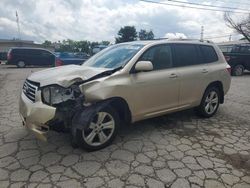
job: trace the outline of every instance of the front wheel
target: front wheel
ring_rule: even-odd
[[[113,108],[109,107],[105,107],[97,112],[93,117],[89,124],[87,125],[82,129],[77,129],[76,136],[76,142],[84,149],[92,151],[101,149],[111,144],[115,137],[116,136],[119,125],[119,117],[117,113]]]
[[[201,103],[197,109],[198,115],[208,118],[212,116],[217,112],[219,105],[220,102],[219,99],[220,94],[218,88],[214,87],[209,87],[205,92],[202,99]]]

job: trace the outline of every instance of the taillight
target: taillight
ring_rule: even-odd
[[[225,56],[226,61],[229,62],[230,60],[230,56]]]
[[[58,66],[62,66],[63,64],[63,63],[60,59],[56,58],[55,66],[57,67]]]
[[[228,65],[226,69],[227,69],[227,70],[231,75],[231,67]]]
[[[11,52],[8,52],[7,56],[7,60],[10,61],[12,57]]]

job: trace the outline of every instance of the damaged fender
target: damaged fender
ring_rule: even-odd
[[[109,105],[114,99],[107,99],[109,100],[99,102],[87,107],[84,107],[75,114],[72,120],[71,131],[72,136],[73,138],[72,142],[76,144],[77,144],[75,139],[76,137],[77,130],[83,130],[88,124],[89,126],[90,121],[94,118],[95,114],[101,110],[102,109]]]

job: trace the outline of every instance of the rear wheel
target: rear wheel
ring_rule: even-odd
[[[96,113],[93,118],[88,125],[85,126],[82,130],[78,129],[76,133],[76,142],[83,148],[92,151],[101,149],[111,144],[115,137],[116,136],[119,125],[119,117],[115,110],[112,109],[114,108],[109,107],[105,107]]]
[[[24,68],[26,65],[24,61],[18,61],[17,63],[17,67],[20,68]]]
[[[239,76],[243,75],[244,71],[244,69],[245,69],[243,65],[239,64],[235,66],[234,66],[232,70],[232,74],[235,76]]]
[[[198,115],[208,118],[212,116],[217,112],[219,105],[220,101],[219,98],[220,94],[218,88],[216,87],[209,87],[205,92],[202,99],[201,103],[197,109]]]

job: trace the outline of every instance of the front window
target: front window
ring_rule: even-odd
[[[119,67],[123,67],[144,45],[143,44],[139,44],[131,43],[129,44],[121,44],[112,46],[105,49],[94,56],[88,60],[84,63],[84,66],[87,66],[101,68],[107,68],[114,69]]]

